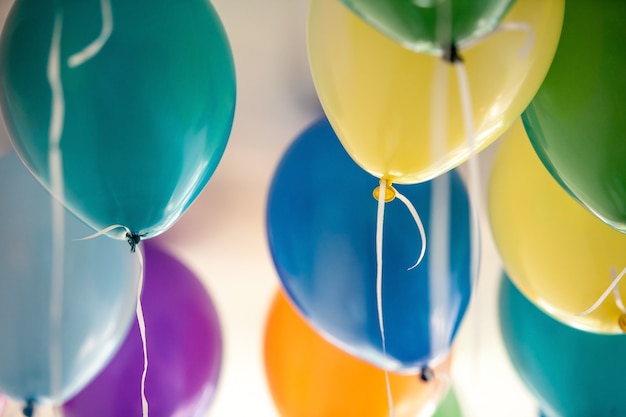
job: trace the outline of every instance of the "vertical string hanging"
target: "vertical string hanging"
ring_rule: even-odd
[[[52,220],[52,257],[51,276],[49,354],[50,358],[50,388],[52,398],[60,398],[62,386],[62,324],[65,257],[65,230],[64,207],[59,201],[51,196]],[[48,162],[51,181],[52,193],[57,196],[63,196],[64,192],[62,152],[60,146],[64,126],[65,106],[61,74],[61,39],[63,24],[63,17],[62,10],[57,10],[55,17],[47,67],[47,78],[52,92],[51,113],[48,136],[49,145]],[[34,409],[34,404],[28,404],[24,412]],[[54,414],[58,414],[58,410],[54,407]]]

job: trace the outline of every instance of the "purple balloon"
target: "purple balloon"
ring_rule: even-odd
[[[148,369],[146,381],[146,394],[149,404],[150,417],[196,417],[204,414],[213,399],[221,367],[222,351],[222,340],[218,317],[212,301],[205,288],[193,273],[172,256],[143,241],[145,255],[145,276],[142,300],[146,329],[148,360]],[[143,367],[143,353],[138,324],[135,322],[123,345],[103,372],[81,392],[62,406],[65,417],[134,417],[142,415],[140,386]]]

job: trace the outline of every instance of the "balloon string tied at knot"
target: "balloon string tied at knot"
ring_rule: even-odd
[[[32,399],[28,399],[22,411],[24,417],[33,417],[35,409],[35,401]]]
[[[421,370],[420,375],[420,379],[424,382],[430,382],[434,380],[435,378],[435,374],[433,369],[428,366],[424,366]]]
[[[458,46],[455,42],[451,42],[450,44],[443,48],[442,59],[446,62],[452,64],[460,62],[463,62],[463,58],[460,54],[460,50]]]
[[[91,235],[75,240],[87,240],[95,238],[117,229],[122,229],[126,232],[125,237],[130,246],[131,252],[135,253],[138,246],[141,240],[141,236],[137,233],[133,233],[129,228],[123,225],[115,224],[98,231]]]
[[[381,188],[385,190],[382,200],[384,200],[384,203],[388,203],[392,201],[396,198],[402,202],[406,206],[413,218],[419,231],[422,245],[419,257],[415,264],[408,268],[409,271],[420,264],[425,254],[426,248],[426,236],[424,227],[419,214],[409,199],[392,186],[390,182],[381,179],[381,186],[374,188],[373,195],[377,201],[381,200],[380,192]],[[384,217],[384,210],[378,215],[378,222],[382,222]]]
[[[138,246],[141,240],[141,236],[135,233],[131,233],[130,231],[126,233],[126,239],[130,246],[130,249],[132,253],[136,253],[137,244]]]

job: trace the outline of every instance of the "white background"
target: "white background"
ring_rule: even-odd
[[[297,135],[322,114],[310,76],[307,59],[305,30],[307,5],[305,0],[215,0],[213,4],[222,18],[231,42],[236,64],[238,97],[234,127],[226,153],[214,176],[197,201],[176,225],[157,240],[192,268],[205,283],[217,306],[223,326],[225,355],[217,396],[207,416],[214,417],[250,416],[263,417],[277,416],[266,385],[262,360],[263,329],[270,302],[279,284],[268,250],[264,226],[265,206],[269,183],[275,167],[284,150]],[[534,403],[515,375],[506,357],[499,337],[496,303],[496,291],[500,276],[500,265],[483,212],[482,227],[482,263],[479,290],[457,341],[453,378],[466,416],[495,417],[529,417],[537,415]],[[495,145],[480,155],[483,185],[487,182],[490,162]],[[10,5],[10,0],[1,0],[0,17],[3,21]],[[0,153],[7,149],[6,133],[0,127]]]

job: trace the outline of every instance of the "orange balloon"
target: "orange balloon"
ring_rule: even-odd
[[[384,371],[345,353],[325,340],[310,327],[292,306],[283,293],[279,292],[273,302],[266,327],[264,351],[266,375],[271,393],[280,415],[286,417],[389,417],[389,411]],[[396,417],[413,417],[426,407],[432,407],[433,411],[446,392],[447,384],[438,378],[430,382],[423,382],[418,375],[401,375],[389,373],[390,383]],[[449,375],[450,362],[450,357],[434,370],[435,375]]]

